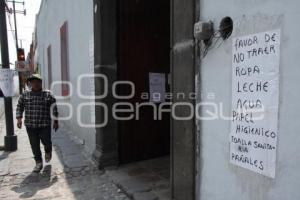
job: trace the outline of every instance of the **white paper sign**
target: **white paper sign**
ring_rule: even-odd
[[[16,61],[15,66],[16,66],[16,70],[20,72],[24,72],[29,71],[29,66],[28,62],[24,61]]]
[[[235,38],[234,37],[232,45],[233,50],[232,57],[232,115],[233,117],[231,125],[230,142],[230,161],[231,163],[269,177],[275,178],[276,159],[278,128],[278,112],[279,90],[279,69],[280,47],[280,30],[276,30]]]
[[[166,90],[165,85],[166,80],[165,79],[165,74],[163,73],[149,73],[149,83],[150,97],[150,101],[156,103],[166,102],[165,101],[165,94]]]
[[[14,96],[14,78],[13,80],[14,75],[14,71],[9,69],[0,69],[0,86],[4,96],[6,97],[10,97]]]

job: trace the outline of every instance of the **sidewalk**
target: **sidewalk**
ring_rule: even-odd
[[[83,146],[77,143],[68,134],[69,130],[60,123],[60,127],[58,131],[52,133],[53,147],[53,157],[49,165],[44,164],[44,169],[40,174],[32,173],[33,168],[35,165],[26,131],[24,127],[20,130],[15,127],[15,132],[18,137],[18,150],[11,153],[0,151],[0,199],[16,200],[19,199],[45,199],[74,200],[127,200],[131,199],[138,200],[170,200],[170,188],[169,181],[170,175],[169,156],[165,157],[123,165],[118,167],[110,167],[102,171],[84,156]],[[4,114],[0,119],[0,145],[3,145],[3,140],[6,133]],[[14,99],[13,104],[15,108],[18,99]]]
[[[53,157],[49,165],[44,164],[44,170],[39,174],[31,173],[35,163],[33,159],[26,131],[24,127],[20,130],[15,127],[15,132],[18,136],[18,150],[11,153],[0,151],[0,199],[14,200],[21,199],[48,199],[71,200],[90,200],[94,199],[105,200],[125,200],[129,199],[122,190],[115,185],[107,174],[97,169],[95,165],[83,156],[82,151],[82,146],[76,143],[69,138],[62,124],[60,128],[57,132],[52,134],[54,148],[53,151]],[[3,138],[5,134],[5,121],[4,116],[0,119],[0,145],[3,145]]]

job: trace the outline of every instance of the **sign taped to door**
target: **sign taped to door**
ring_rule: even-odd
[[[149,73],[149,88],[150,98],[150,102],[159,103],[165,102],[166,84],[165,86],[166,82],[165,74],[163,73]]]

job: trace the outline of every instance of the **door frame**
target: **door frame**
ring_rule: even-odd
[[[181,92],[188,94],[195,91],[195,75],[198,74],[197,55],[193,36],[194,24],[199,18],[199,0],[171,0],[170,14],[171,12],[170,52],[171,90],[174,93]],[[171,152],[170,167],[171,199],[179,199],[194,200],[198,196],[196,187],[199,174],[196,169],[198,169],[197,164],[196,147],[199,143],[196,138],[196,126],[195,119],[187,121],[182,121],[172,120],[171,116],[171,125],[170,140]],[[109,89],[117,78],[118,48],[118,0],[94,0],[94,59],[95,63],[94,74],[106,74],[109,78],[108,83]],[[98,164],[100,168],[113,165],[118,165],[118,135],[117,122],[110,114],[108,117],[108,126],[101,128],[96,128],[96,148],[93,154],[93,158]],[[99,95],[103,93],[102,78],[95,78],[95,95]],[[107,98],[100,100],[96,100],[96,102],[106,103],[109,109],[116,101],[109,92]],[[103,112],[99,107],[95,106],[95,123],[101,123],[103,119]],[[195,100],[188,100],[189,103],[195,104]],[[173,99],[173,104],[180,101],[176,99]],[[180,112],[185,112],[183,108]]]
[[[186,97],[191,93],[195,93],[195,77],[198,73],[197,66],[197,51],[194,38],[194,24],[199,18],[199,0],[171,0],[171,72],[172,80],[171,89],[174,97],[178,93],[184,93]],[[196,148],[197,144],[196,137],[196,122],[195,118],[184,121],[174,120],[171,116],[171,191],[172,199],[181,199],[192,200],[196,199],[196,179],[197,175],[196,154]],[[178,113],[181,114],[188,112],[188,108],[181,108]],[[195,100],[191,99],[186,99],[185,102],[195,105]],[[174,98],[173,103],[183,102],[182,100]]]

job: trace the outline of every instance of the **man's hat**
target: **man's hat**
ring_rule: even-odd
[[[38,74],[32,74],[28,79],[27,77],[27,81],[38,80],[42,81],[42,77]]]

